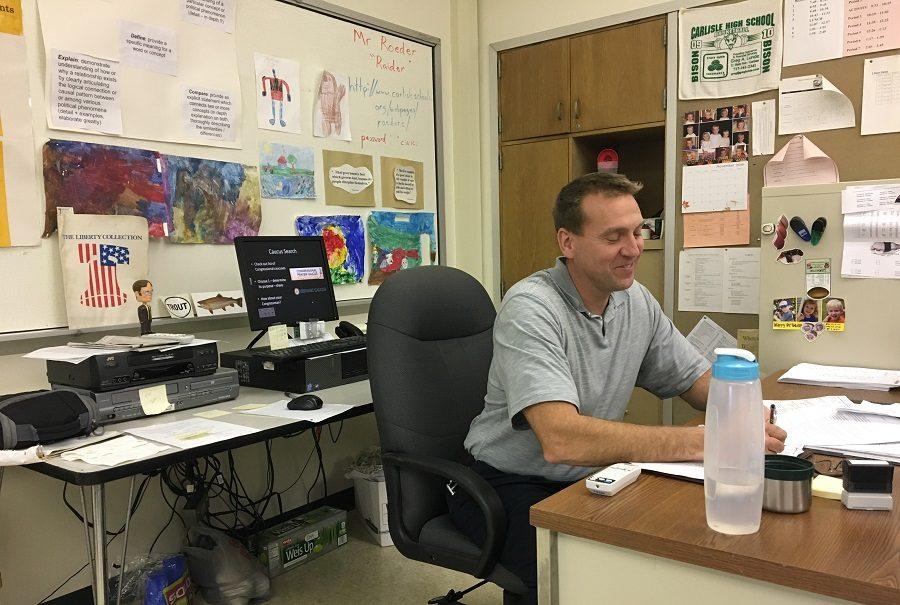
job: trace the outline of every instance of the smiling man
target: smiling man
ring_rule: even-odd
[[[634,196],[642,187],[619,174],[593,173],[572,181],[559,192],[553,214],[561,254],[554,267],[536,273],[514,285],[504,297],[493,330],[494,348],[483,412],[473,420],[464,445],[474,458],[472,468],[496,488],[508,515],[507,541],[499,560],[529,586],[532,592],[514,603],[536,603],[535,532],[528,519],[529,507],[600,467],[620,461],[683,461],[703,459],[703,429],[699,427],[651,427],[620,423],[635,385],[664,398],[680,395],[697,409],[704,410],[709,386],[709,363],[677,330],[648,290],[635,280],[635,269],[643,249],[641,212]],[[476,504],[459,488],[447,499],[455,524],[478,544],[484,540],[484,521]],[[782,451],[785,432],[775,425],[768,425],[767,450]]]

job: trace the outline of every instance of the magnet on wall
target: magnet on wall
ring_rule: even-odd
[[[801,262],[803,258],[803,254],[802,250],[794,248],[796,249],[785,250],[779,254],[776,260],[784,264],[795,264]]]
[[[803,219],[798,216],[795,216],[790,219],[790,225],[793,231],[804,241],[809,242],[811,239],[811,235]]]
[[[818,244],[824,234],[827,224],[827,220],[823,217],[819,217],[812,223],[811,236],[811,242],[814,246]]]
[[[776,249],[780,250],[784,248],[785,242],[787,236],[788,220],[785,215],[781,215],[778,221],[775,225],[774,230],[773,244]]]
[[[774,223],[765,223],[761,225],[761,233],[765,235],[772,235],[775,231],[775,227]]]

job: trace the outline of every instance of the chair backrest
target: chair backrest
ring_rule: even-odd
[[[451,267],[429,266],[401,271],[387,279],[379,288],[373,299],[368,316],[368,365],[375,412],[382,449],[387,452],[434,456],[459,462],[466,457],[463,442],[473,418],[483,410],[492,351],[492,329],[496,313],[493,303],[480,283],[464,272]],[[404,471],[400,474],[402,499],[399,506],[403,523],[409,535],[417,537],[424,522],[447,512],[442,479],[419,472]]]

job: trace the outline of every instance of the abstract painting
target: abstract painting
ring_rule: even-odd
[[[46,203],[44,238],[56,231],[56,207],[73,207],[75,214],[130,215],[146,217],[149,225],[149,236],[165,237],[164,226],[168,219],[168,214],[159,153],[154,151],[73,141],[51,140],[43,146],[43,169]]]
[[[291,146],[278,143],[260,143],[260,176],[261,196],[264,198],[315,199],[315,162],[312,148]]]
[[[436,260],[436,244],[434,218],[434,213],[407,213],[380,211],[373,211],[368,215],[367,226],[371,256],[371,269],[368,282],[371,286],[381,284],[386,277],[398,271],[426,264],[433,264]]]
[[[364,274],[365,248],[365,237],[361,217],[356,215],[336,215],[332,216],[299,216],[296,220],[296,230],[299,236],[322,236],[324,240],[333,285],[353,284],[361,282]]]
[[[257,236],[261,222],[261,211],[258,168],[235,163],[167,155],[163,161],[166,197],[169,208],[169,240],[175,243],[196,243],[229,244],[238,236]]]

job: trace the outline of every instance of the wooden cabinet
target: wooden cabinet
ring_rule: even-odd
[[[501,294],[518,281],[538,270],[551,267],[559,253],[552,215],[552,209],[558,192],[568,181],[568,138],[520,143],[501,146],[502,166],[500,178]]]
[[[499,54],[499,71],[500,139],[504,141],[565,133],[569,131],[569,39],[563,38],[506,51]]]
[[[649,21],[625,25],[571,38],[570,43],[570,87],[572,103],[571,132],[578,132],[663,121],[665,117],[664,100],[666,74],[665,17]]]

